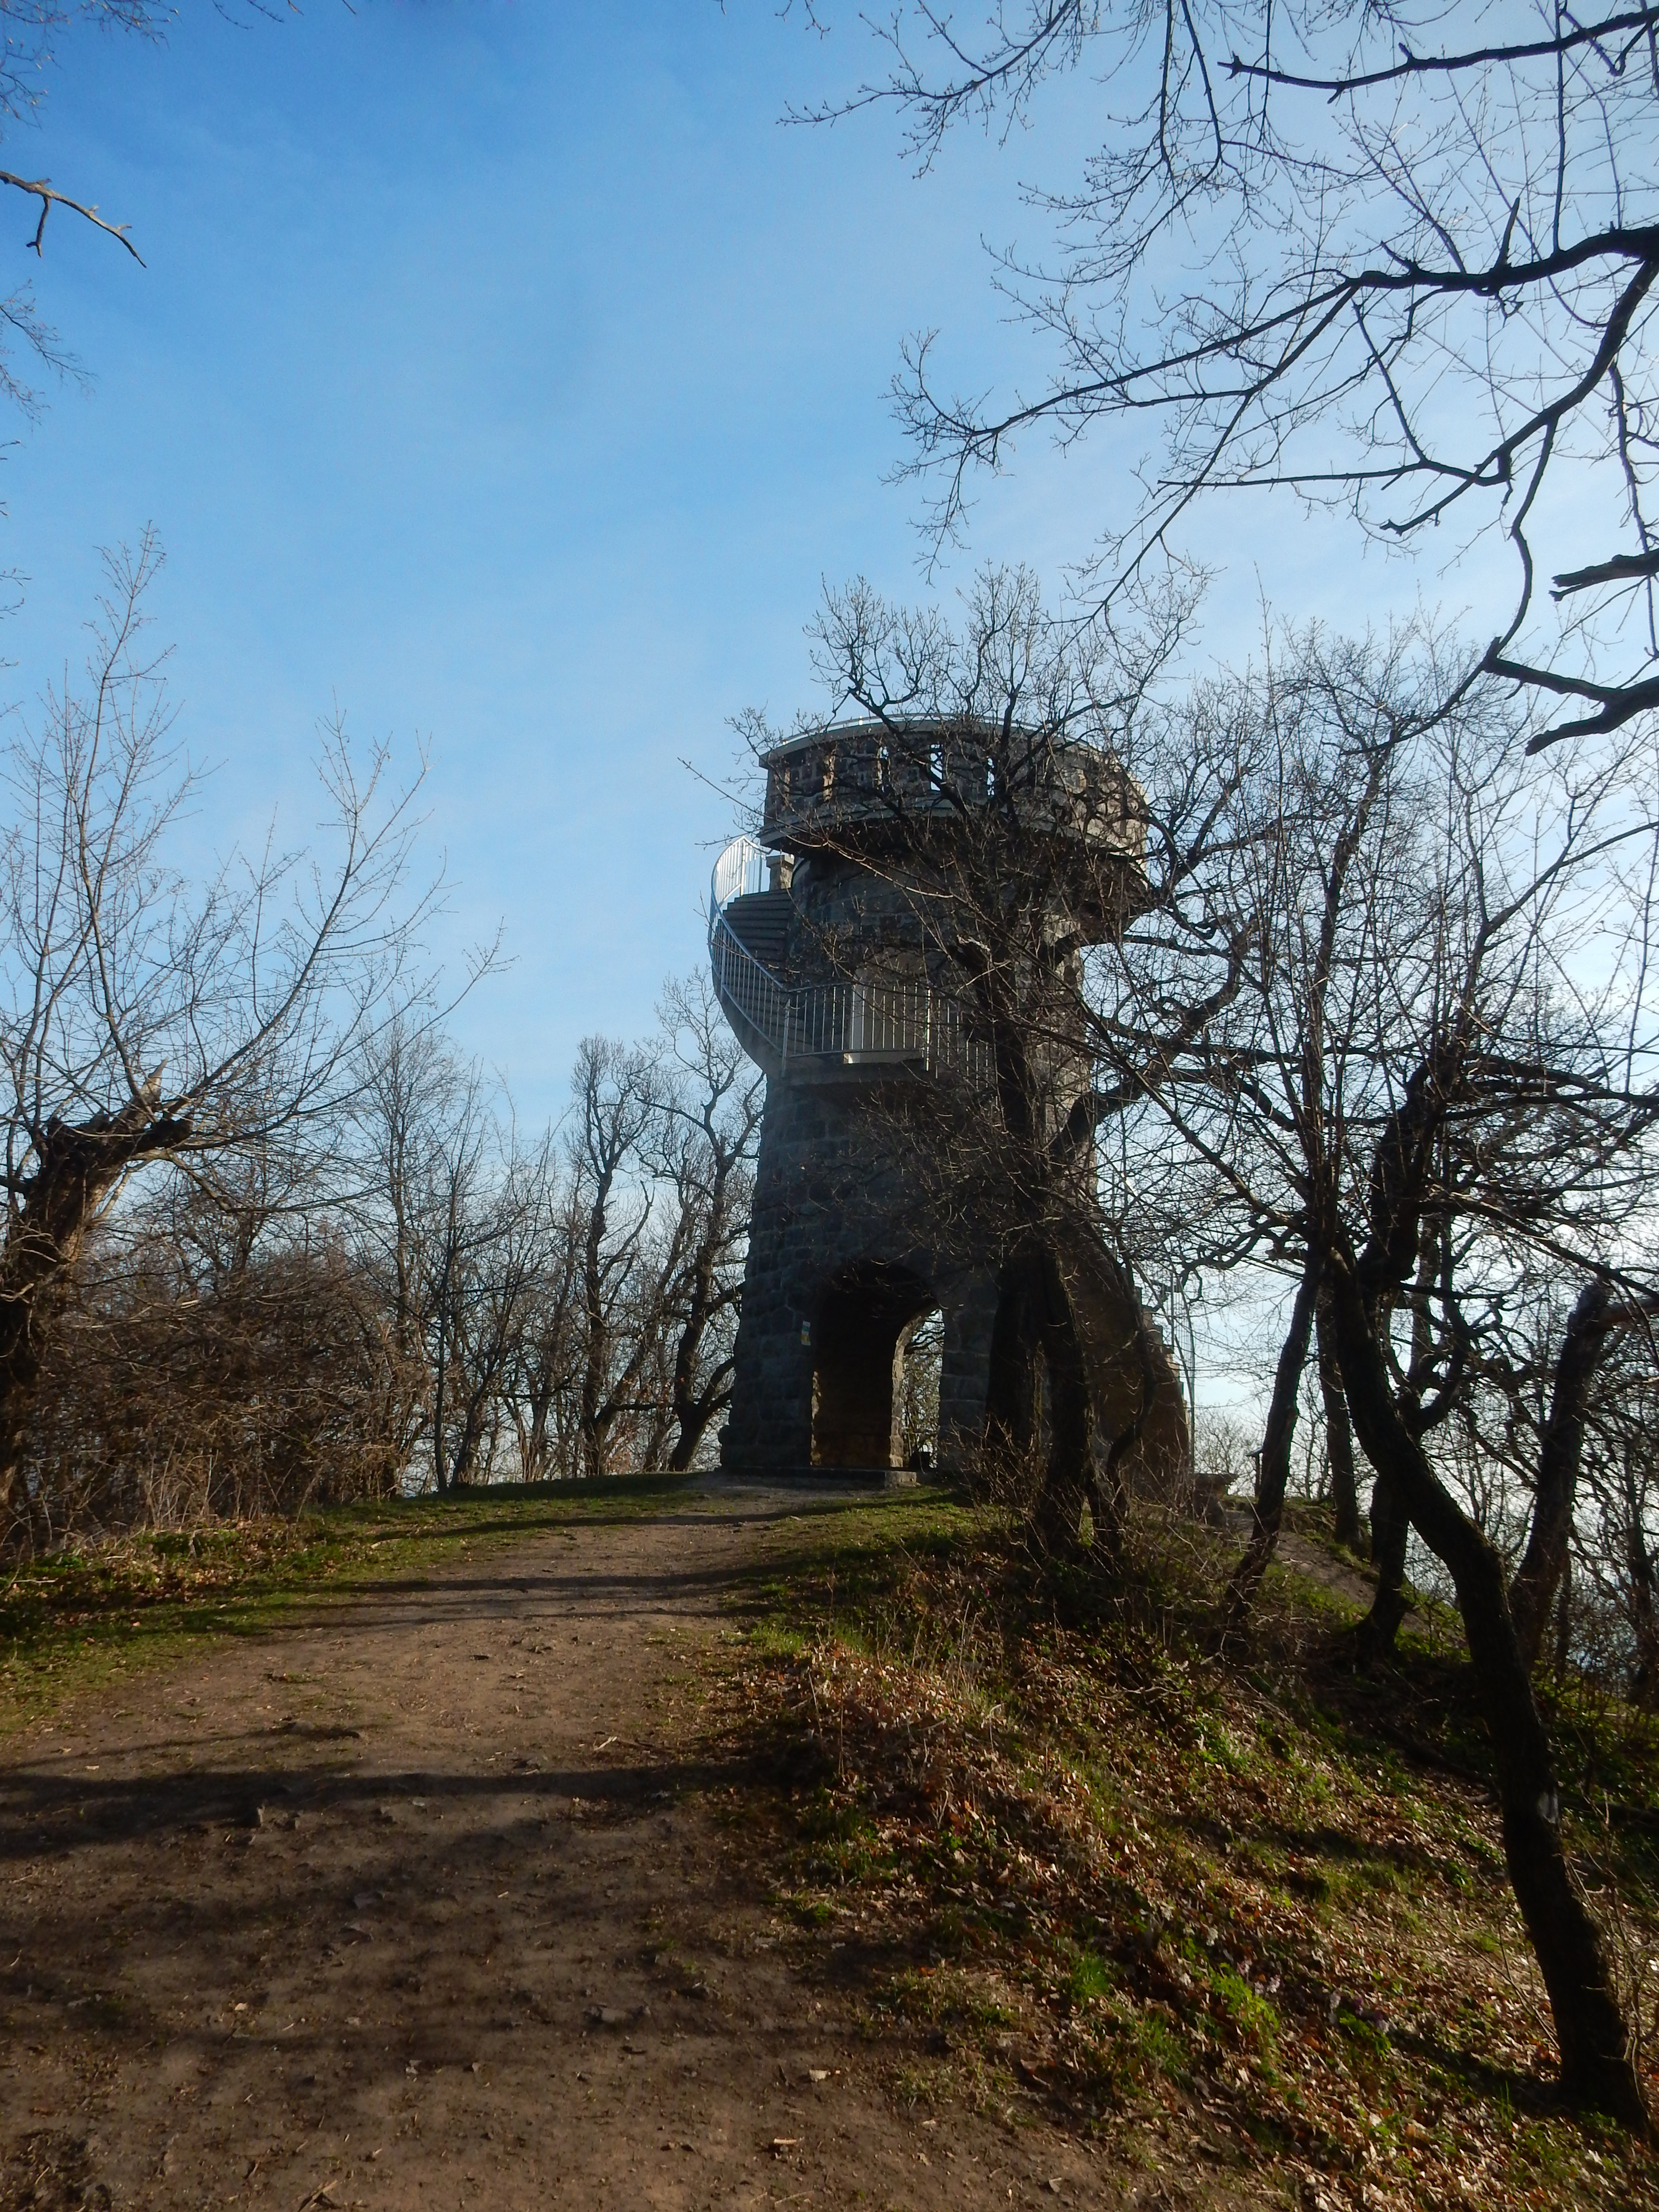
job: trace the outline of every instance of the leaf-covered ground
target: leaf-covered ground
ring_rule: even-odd
[[[1179,1576],[1153,1540],[1133,1619],[1109,1605],[1086,1573],[1042,1573],[968,1509],[923,1502],[866,1515],[856,1541],[841,1515],[833,1549],[793,1551],[761,1585],[730,1718],[765,1746],[776,1825],[755,1835],[758,1869],[793,1919],[802,1966],[862,1990],[873,2022],[884,2009],[931,2027],[933,2060],[895,2085],[902,2095],[1017,2112],[1037,2104],[1153,2165],[1162,2142],[1278,2186],[1287,2202],[1317,2207],[1659,2204],[1659,2168],[1616,2130],[1559,2108],[1548,2008],[1509,1887],[1459,1651],[1443,1627],[1407,1641],[1398,1666],[1367,1680],[1342,1664],[1340,1632],[1352,1607],[1318,1583],[1277,1573],[1248,1646],[1216,1651],[1213,1597],[1225,1556],[1185,1547]],[[1578,1862],[1649,2015],[1643,1963],[1658,1945],[1648,1879],[1659,1755],[1647,1721],[1577,1698],[1555,1712]]]
[[[1087,1573],[1039,1574],[983,1516],[934,1498],[774,1515],[771,1565],[746,1588],[750,1631],[725,1683],[729,1835],[785,1925],[794,1964],[860,2010],[898,2103],[927,2118],[966,2102],[1014,2124],[1041,2114],[1125,2161],[1188,2190],[1207,2171],[1217,2195],[1322,2206],[1659,2204],[1656,2167],[1617,2134],[1558,2108],[1548,2013],[1509,1892],[1484,1775],[1486,1750],[1454,1638],[1431,1619],[1388,1673],[1356,1677],[1339,1659],[1356,1579],[1304,1527],[1248,1644],[1217,1652],[1215,1596],[1230,1554],[1149,1531],[1133,1616],[1110,1607]],[[599,1500],[574,1490],[377,1506],[280,1524],[135,1540],[53,1557],[0,1581],[0,1728],[208,1638],[269,1631],[292,1600],[422,1583],[445,1562],[590,1515]],[[1659,1947],[1651,1848],[1659,1833],[1659,1755],[1650,1723],[1567,1684],[1553,1708],[1577,1856],[1634,1980]],[[605,1488],[603,1516],[647,1514],[684,1492],[664,1484]]]

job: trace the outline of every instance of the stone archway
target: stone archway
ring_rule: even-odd
[[[812,1325],[811,1461],[816,1466],[890,1469],[898,1464],[896,1376],[908,1325],[939,1303],[925,1279],[908,1270],[878,1261],[860,1261],[837,1272],[823,1292]]]

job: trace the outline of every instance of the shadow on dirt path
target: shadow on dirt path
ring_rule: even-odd
[[[702,1690],[739,1575],[793,1519],[836,1509],[799,1495],[711,1491],[645,1518],[582,1518],[514,1547],[461,1546],[427,1582],[387,1582],[290,1613],[258,1638],[214,1644],[97,1703],[62,1709],[9,1744],[0,1780],[1,2207],[62,2212],[85,2206],[663,2206],[863,2203],[873,2207],[1137,2202],[1137,2187],[1048,2125],[900,2112],[880,2087],[895,2052],[858,2036],[848,1998],[795,1979],[708,1800],[741,1808],[742,1774],[695,1754]],[[1182,2201],[1152,2181],[1147,2203]]]

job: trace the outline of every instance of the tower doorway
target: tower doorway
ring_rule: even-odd
[[[914,1322],[936,1310],[936,1301],[927,1284],[909,1271],[878,1261],[860,1261],[842,1270],[824,1290],[812,1328],[813,1366],[811,1459],[815,1466],[890,1469],[903,1463],[902,1417],[905,1402],[905,1351]],[[937,1434],[937,1395],[934,1391],[933,1431]]]

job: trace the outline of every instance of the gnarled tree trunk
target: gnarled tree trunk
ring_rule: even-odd
[[[1508,1869],[1549,1996],[1560,2051],[1562,2086],[1576,2099],[1648,2134],[1652,2128],[1606,1950],[1567,1863],[1560,1825],[1560,1794],[1544,1725],[1532,1692],[1529,1668],[1510,1609],[1503,1565],[1498,1553],[1443,1488],[1399,1410],[1364,1297],[1351,1266],[1334,1269],[1332,1308],[1346,1396],[1362,1446],[1380,1474],[1394,1483],[1412,1523],[1452,1575],[1494,1755]]]
[[[1527,1548],[1510,1586],[1510,1604],[1520,1649],[1529,1668],[1537,1663],[1551,1603],[1564,1577],[1582,1453],[1590,1385],[1618,1317],[1607,1285],[1598,1280],[1588,1284],[1574,1306],[1559,1353],[1539,1462],[1536,1490]]]
[[[1370,1510],[1370,1556],[1377,1576],[1371,1606],[1355,1633],[1361,1662],[1368,1666],[1391,1651],[1408,1607],[1405,1593],[1405,1570],[1410,1521],[1399,1483],[1387,1469],[1379,1466],[1373,1486]]]
[[[189,1137],[189,1123],[161,1114],[154,1088],[149,1086],[120,1109],[75,1125],[53,1118],[40,1133],[22,1205],[10,1218],[0,1255],[0,1512],[17,1531],[17,1490],[52,1309],[62,1294],[88,1226],[125,1169],[138,1158],[169,1150]]]

